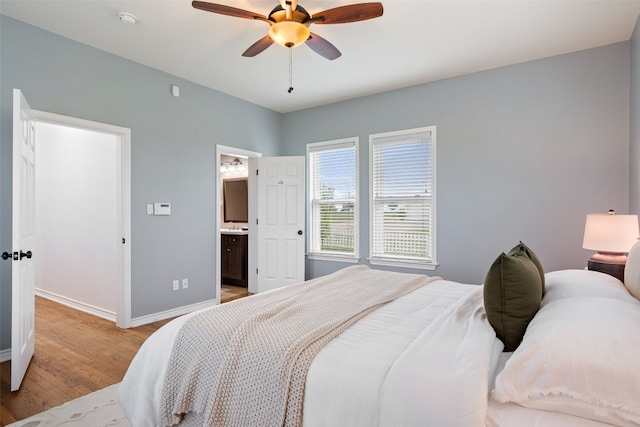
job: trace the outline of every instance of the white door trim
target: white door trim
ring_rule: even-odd
[[[262,157],[262,153],[218,144],[216,146],[216,160],[214,165],[216,172],[215,195],[216,193],[215,224],[215,241],[216,255],[215,265],[216,276],[215,280],[216,286],[216,295],[217,303],[220,304],[221,282],[222,273],[221,268],[221,233],[220,231],[221,217],[222,192],[220,190],[222,187],[222,179],[220,171],[221,155],[228,155],[232,156],[236,155],[246,157],[250,159],[255,158]],[[249,292],[256,288],[256,275],[251,273],[255,268],[255,239],[251,239],[251,226],[249,225],[248,254],[248,288]],[[248,182],[249,214],[249,224],[253,221],[255,224],[255,213],[252,220],[252,180],[250,175]]]
[[[131,130],[127,128],[46,112],[34,110],[36,121],[59,125],[112,134],[120,138],[121,143],[119,157],[119,165],[121,204],[120,208],[121,212],[117,226],[121,230],[124,241],[122,251],[121,286],[116,287],[116,325],[121,328],[128,328],[132,327],[131,310]]]

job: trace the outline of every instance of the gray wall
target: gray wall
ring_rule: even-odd
[[[626,213],[630,204],[638,211],[637,179],[640,162],[639,80],[635,77],[630,90],[630,61],[638,75],[640,56],[637,28],[633,41],[445,80],[299,112],[282,115],[7,18],[0,15],[0,248],[7,251],[11,245],[11,89],[22,88],[32,108],[132,128],[132,315],[137,317],[214,298],[214,273],[215,143],[261,152],[265,155],[303,155],[306,143],[355,136],[360,136],[362,191],[361,255],[368,255],[368,134],[429,125],[438,125],[438,249],[440,265],[434,273],[452,280],[481,284],[493,258],[522,239],[539,254],[547,270],[584,266],[590,253],[581,248],[585,214],[613,209]],[[0,262],[0,349],[10,348],[10,262]],[[145,204],[154,201],[172,201],[174,214],[168,218],[145,216]],[[345,265],[317,261],[308,263],[307,277],[322,275]],[[629,196],[630,92],[633,96],[632,147],[631,171],[636,177]],[[190,289],[186,292],[171,292],[171,278],[190,277]],[[181,98],[170,96],[170,84],[180,85]]]
[[[34,109],[132,128],[132,314],[134,318],[215,298],[215,223],[215,143],[258,151],[266,155],[277,155],[282,115],[272,111],[55,35],[4,16],[0,15],[0,141],[1,157],[0,188],[0,247],[2,251],[11,249],[12,113],[12,88],[20,88]],[[11,282],[11,263],[3,260],[0,264],[0,349],[10,348]],[[173,213],[170,217],[146,216],[146,202],[171,201]],[[189,277],[189,290],[176,292],[171,291],[171,280]],[[173,83],[180,87],[180,98],[171,97],[170,88]]]
[[[631,50],[631,74],[630,131],[630,191],[629,195],[630,199],[630,213],[636,214],[640,214],[640,18],[637,23],[630,42]]]
[[[284,118],[282,155],[304,155],[306,143],[355,136],[360,137],[361,209],[361,258],[369,255],[368,162],[368,134],[437,124],[437,243],[439,267],[432,273],[451,280],[481,284],[490,265],[500,252],[508,250],[522,239],[539,255],[547,271],[565,268],[583,268],[591,253],[581,248],[586,214],[611,209],[625,214],[629,207],[629,116],[630,44],[626,42],[603,47],[444,80],[288,114]],[[308,275],[318,277],[345,265],[322,261],[307,261]]]

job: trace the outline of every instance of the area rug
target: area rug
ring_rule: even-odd
[[[119,426],[130,426],[130,425],[117,401],[116,393],[119,383],[68,402],[28,418],[9,425],[6,427],[55,427],[59,426],[70,427],[96,427]]]

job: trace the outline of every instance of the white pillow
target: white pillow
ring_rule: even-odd
[[[640,240],[630,250],[625,268],[624,281],[625,286],[634,297],[640,300]]]
[[[492,397],[499,402],[513,402],[529,408],[559,412],[621,426],[640,426],[640,301],[631,298],[623,299],[593,296],[577,296],[572,298],[551,299],[539,310],[527,329],[524,339],[497,377]]]
[[[633,299],[629,293],[618,279],[608,274],[598,272],[589,270],[562,270],[550,272],[545,274],[545,279],[546,287],[545,294],[542,300],[542,306],[552,301],[564,298],[572,298],[584,296],[603,297],[627,300]]]

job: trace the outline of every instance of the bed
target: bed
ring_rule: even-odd
[[[640,248],[628,264],[630,288],[609,275],[585,270],[564,270],[543,274],[536,286],[543,286],[535,312],[527,322],[515,350],[506,352],[500,330],[489,321],[486,291],[489,285],[489,274],[484,285],[463,284],[434,277],[376,270],[361,266],[351,266],[325,277],[185,315],[163,326],[142,345],[118,389],[118,399],[132,426],[201,425],[405,426],[569,426],[640,426],[640,286]],[[221,332],[222,319],[252,313],[258,306],[274,308],[260,319],[281,317],[280,313],[293,306],[291,317],[311,309],[313,318],[323,319],[327,311],[307,293],[308,288],[328,286],[321,293],[344,301],[345,290],[362,283],[380,295],[397,284],[404,289],[391,291],[363,309],[348,310],[357,303],[347,302],[345,314],[330,328],[323,326],[321,333],[300,332],[311,337],[299,350],[285,352],[286,356],[261,350],[279,341],[279,333],[250,322],[251,326],[232,325]],[[280,362],[294,353],[304,360],[306,347],[316,347],[306,365],[296,360],[290,365]],[[243,348],[214,355],[222,344],[232,347],[240,343]],[[274,379],[287,378],[282,401],[280,395],[282,384],[273,386]],[[209,337],[226,334],[226,338],[202,345]],[[257,343],[247,340],[247,330],[257,333]],[[354,301],[367,299],[355,291]],[[302,301],[301,307],[291,303],[292,297]],[[513,250],[495,262],[503,262]],[[305,322],[295,318],[295,327]],[[295,338],[291,342],[299,346],[300,340]]]

